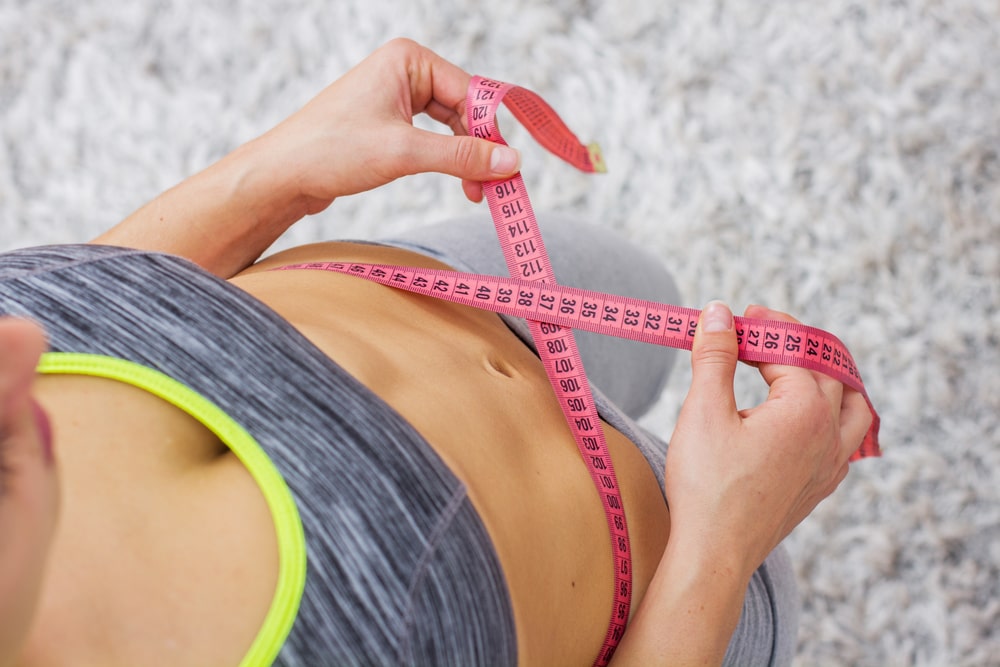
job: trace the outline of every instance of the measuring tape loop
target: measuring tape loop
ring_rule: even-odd
[[[482,183],[511,278],[443,270],[369,263],[325,262],[288,265],[279,270],[304,269],[330,271],[360,277],[388,286],[526,320],[545,371],[600,498],[609,528],[614,566],[613,604],[608,630],[594,664],[600,667],[608,664],[625,631],[631,607],[632,581],[631,549],[622,498],[596,406],[573,333],[574,328],[681,349],[691,349],[700,314],[699,310],[558,285],[520,173],[507,180]],[[734,317],[741,361],[790,365],[825,373],[864,395],[873,416],[872,426],[852,460],[880,454],[878,443],[879,418],[867,394],[853,357],[838,337],[814,327],[781,321]],[[474,76],[467,92],[466,111],[470,135],[506,145],[495,124],[496,111],[502,101],[541,145],[584,172],[605,171],[598,146],[582,144],[547,103],[529,90],[497,81]]]

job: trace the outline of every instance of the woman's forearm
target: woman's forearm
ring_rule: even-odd
[[[703,548],[688,548],[672,537],[641,603],[635,613],[612,662],[617,667],[624,665],[665,665],[680,667],[721,664],[740,616],[749,580],[745,573],[746,567],[730,554],[705,552]]]
[[[170,189],[137,210],[93,242],[175,254],[187,258],[220,277],[228,278],[255,261],[289,227],[309,212],[305,204],[297,201],[289,185],[280,181],[281,165],[268,164],[257,141],[242,146],[218,162]]]

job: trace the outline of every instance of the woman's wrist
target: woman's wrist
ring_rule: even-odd
[[[633,665],[666,664],[679,666],[721,664],[733,633],[739,621],[750,576],[745,573],[742,558],[738,554],[708,546],[700,541],[676,539],[672,529],[670,539],[655,573],[614,657],[613,665]]]
[[[301,179],[296,172],[298,165],[273,148],[266,135],[240,146],[210,168],[219,171],[215,176],[226,189],[229,205],[233,207],[234,215],[252,222],[252,227],[260,232],[278,236],[299,220],[307,215],[318,211],[312,210],[300,187]]]
[[[707,525],[707,522],[686,524],[683,520],[675,520],[671,515],[670,538],[663,556],[664,560],[669,558],[687,563],[711,564],[712,569],[746,585],[764,559],[756,557],[748,547],[744,537],[752,531],[750,526],[737,527],[733,526]]]
[[[297,191],[293,170],[262,142],[255,140],[240,147],[207,168],[183,181],[139,209],[94,242],[174,254],[187,258],[221,277],[230,277],[256,260],[294,223],[310,212]]]

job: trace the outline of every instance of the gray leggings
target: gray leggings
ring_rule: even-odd
[[[673,279],[660,260],[610,230],[585,223],[573,217],[555,214],[538,214],[538,221],[559,284],[684,306]],[[634,423],[656,400],[677,358],[675,350],[577,330],[576,338],[603,417],[632,439],[648,458],[662,485],[663,442],[638,428]],[[724,665],[790,665],[797,643],[799,599],[791,563],[783,546],[772,553],[752,579],[746,596],[742,618],[732,638]],[[491,219],[485,214],[453,220],[376,241],[407,248],[438,259],[460,270],[495,275],[509,275]],[[532,345],[526,321],[504,316],[506,322],[527,344]],[[651,452],[649,440],[656,442]]]

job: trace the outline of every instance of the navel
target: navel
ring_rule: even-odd
[[[499,355],[493,354],[487,354],[485,360],[488,372],[510,378],[514,378],[517,374],[513,366]]]

